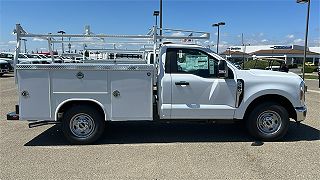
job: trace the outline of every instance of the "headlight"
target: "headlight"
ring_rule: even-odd
[[[302,105],[304,105],[305,99],[305,91],[306,87],[305,89],[305,83],[302,81],[300,84],[300,100]]]

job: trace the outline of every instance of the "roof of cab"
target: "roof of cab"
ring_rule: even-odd
[[[166,47],[177,48],[204,48],[203,46],[196,44],[184,44],[170,43],[166,43],[168,44],[164,44],[162,45]]]

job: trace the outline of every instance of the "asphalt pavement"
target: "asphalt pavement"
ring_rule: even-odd
[[[289,131],[283,140],[275,142],[255,142],[239,124],[209,124],[187,123],[127,123],[121,122],[108,124],[104,136],[94,145],[78,146],[69,144],[64,137],[59,126],[45,126],[29,129],[26,122],[16,121],[6,121],[6,113],[14,110],[14,106],[17,102],[17,94],[13,76],[10,74],[0,78],[0,179],[227,179],[320,179],[320,120],[319,116],[320,92],[317,80],[306,80],[309,90],[306,94],[306,102],[308,106],[307,119],[299,125],[293,122],[290,123]]]

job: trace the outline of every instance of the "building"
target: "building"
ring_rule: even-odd
[[[220,54],[220,55],[226,59],[231,61],[234,62],[241,62],[245,60],[246,61],[252,58],[253,57],[249,54],[239,51],[232,51],[228,49],[229,50],[227,50]]]
[[[277,58],[284,59],[287,65],[288,64],[302,64],[304,55],[304,46],[294,45],[262,45],[260,46],[233,46],[229,48],[227,48],[231,51],[237,52],[236,51],[245,53],[250,55],[253,59],[256,58]],[[319,64],[320,54],[320,47],[309,47],[307,51],[307,57],[306,62],[311,62],[315,64]]]

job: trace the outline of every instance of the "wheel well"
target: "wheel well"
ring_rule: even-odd
[[[258,104],[266,102],[273,102],[278,104],[284,107],[287,111],[290,118],[296,119],[296,112],[290,101],[286,98],[280,95],[272,94],[268,94],[270,95],[264,95],[257,98],[253,101],[251,102],[246,111],[245,114],[244,118],[247,119],[247,116],[248,118],[250,112],[252,112],[252,111]]]
[[[61,106],[57,112],[56,117],[57,121],[61,121],[63,116],[63,113],[67,110],[74,106],[80,105],[84,105],[88,106],[93,107],[99,111],[103,116],[104,117],[105,117],[105,113],[102,107],[97,103],[93,101],[85,100],[73,100],[65,103]]]

